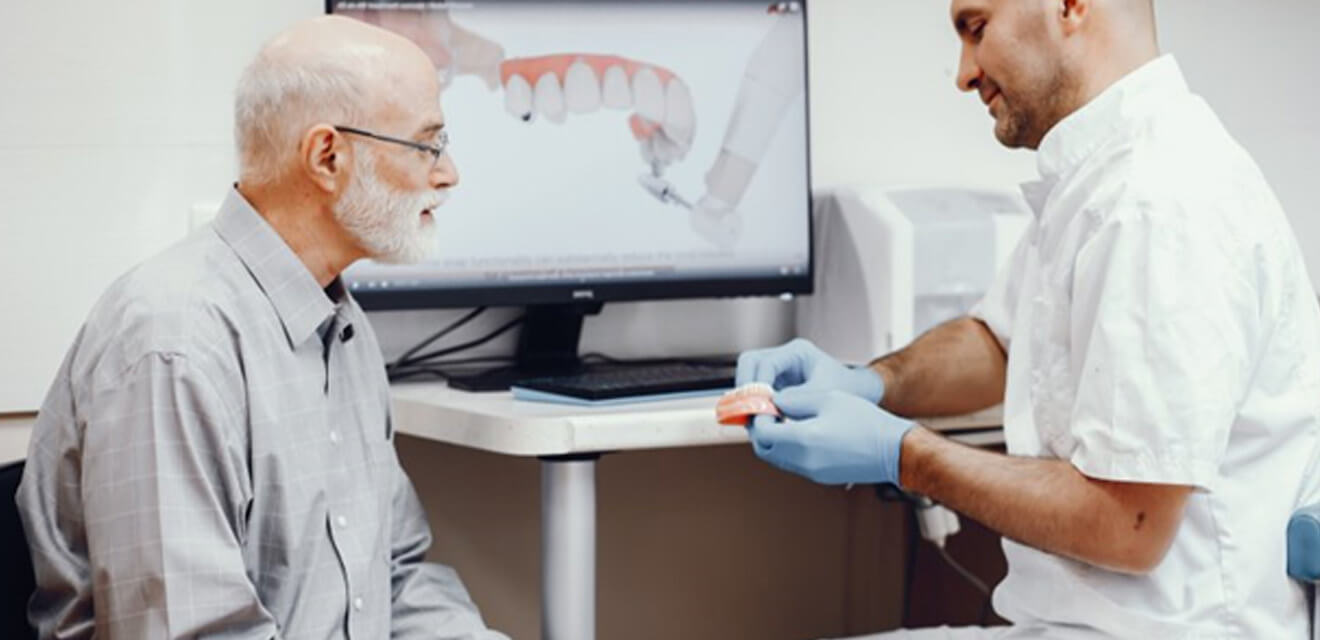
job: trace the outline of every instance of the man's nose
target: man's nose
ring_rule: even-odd
[[[451,188],[457,185],[459,181],[458,173],[455,165],[450,155],[446,152],[438,159],[428,177],[430,185],[433,189],[447,188]]]
[[[956,78],[956,84],[958,89],[965,92],[977,89],[984,74],[976,62],[971,47],[964,45],[961,50],[958,72]]]

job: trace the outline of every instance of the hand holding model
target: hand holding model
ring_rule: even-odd
[[[779,390],[771,400],[787,420],[782,422],[770,415],[757,415],[751,421],[749,431],[757,456],[775,466],[826,484],[857,483],[898,483],[902,439],[916,424],[883,411],[878,405],[884,394],[884,382],[880,375],[869,367],[849,367],[834,359],[807,340],[797,339],[779,347],[745,352],[739,358],[736,379],[737,387],[758,383],[768,384]]]
[[[884,393],[884,381],[876,371],[867,367],[849,367],[837,361],[809,341],[799,338],[778,347],[744,352],[739,356],[736,377],[736,386],[759,382],[771,385],[777,390],[795,387],[802,393],[833,391],[840,391],[859,397],[874,405],[879,403]]]

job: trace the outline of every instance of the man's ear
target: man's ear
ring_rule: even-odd
[[[1061,13],[1060,22],[1064,35],[1071,35],[1079,31],[1089,16],[1093,0],[1058,0]]]
[[[342,137],[331,125],[319,124],[309,129],[302,138],[299,151],[300,164],[311,181],[325,192],[332,193],[337,191],[347,163],[346,153],[347,149]]]

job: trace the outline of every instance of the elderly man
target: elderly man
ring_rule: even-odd
[[[1307,632],[1305,593],[1285,576],[1284,529],[1291,510],[1317,498],[1317,434],[1320,430],[1320,309],[1289,224],[1260,171],[1201,99],[1189,91],[1173,58],[1159,56],[1151,0],[953,0],[951,14],[963,48],[957,84],[985,101],[1003,145],[1036,149],[1042,180],[1023,187],[1036,216],[1005,273],[969,317],[938,326],[906,348],[861,368],[845,368],[805,342],[743,355],[738,378],[775,383],[777,405],[794,423],[759,417],[750,428],[756,454],[775,465],[826,483],[891,482],[938,500],[1002,532],[1009,569],[992,602],[1011,627],[901,632],[907,638],[1303,638]],[[900,417],[958,414],[1002,402],[1008,456],[959,446]]]
[[[28,610],[42,637],[170,638],[504,638],[488,631],[454,571],[422,561],[431,537],[419,502],[395,455],[382,357],[370,325],[339,279],[341,272],[358,258],[415,261],[433,245],[435,210],[458,179],[448,155],[435,71],[422,51],[396,34],[334,16],[298,24],[266,45],[241,78],[235,104],[241,177],[212,224],[118,279],[95,306],[70,350],[40,412],[18,497],[39,583]]]

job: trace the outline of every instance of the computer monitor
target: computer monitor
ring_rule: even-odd
[[[443,87],[442,103],[460,184],[434,216],[438,231],[434,258],[419,264],[391,265],[362,260],[345,272],[347,286],[367,310],[517,305],[529,307],[518,356],[523,369],[544,370],[574,366],[582,314],[596,312],[602,302],[676,298],[754,296],[810,293],[812,277],[805,3],[758,0],[475,0],[460,2],[357,2],[328,0],[326,9],[388,28],[418,43],[435,64]]]

